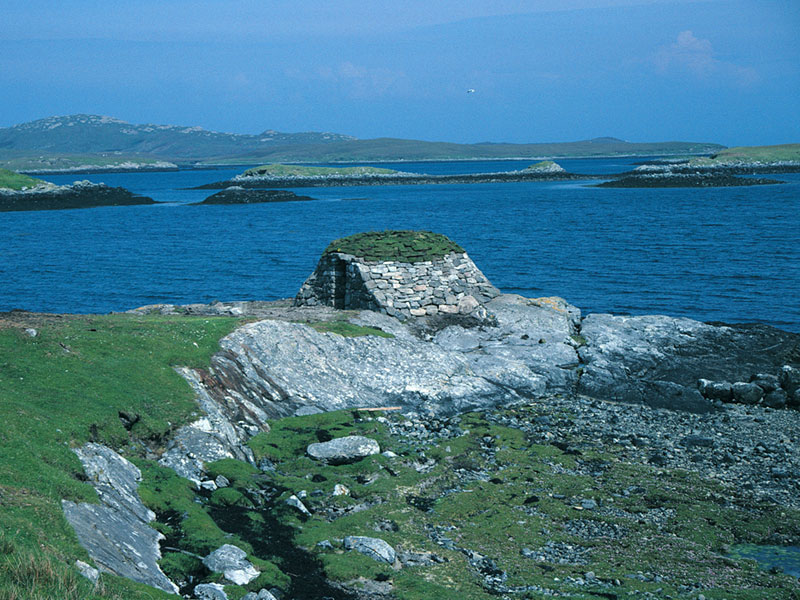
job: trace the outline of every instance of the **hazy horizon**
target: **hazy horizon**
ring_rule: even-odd
[[[367,4],[346,0],[335,4],[318,1],[261,3],[250,0],[159,3],[149,0],[133,5],[108,6],[96,1],[66,0],[55,7],[41,0],[11,5],[0,27],[0,128],[57,115],[100,114],[130,122],[192,126],[228,133],[327,131],[365,139],[386,137],[467,143],[527,143],[576,141],[609,136],[634,142],[671,141],[715,142],[729,146],[800,142],[800,3],[786,1],[706,0],[499,1],[487,6],[454,2],[396,4],[383,1]]]

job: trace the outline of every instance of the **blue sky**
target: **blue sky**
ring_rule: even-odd
[[[211,130],[251,133],[272,129],[283,131],[333,131],[363,138],[396,137],[463,142],[546,142],[613,136],[633,141],[687,140],[742,145],[800,142],[800,1],[571,0],[417,1],[219,0],[200,2],[138,0],[134,2],[13,0],[5,3],[0,36],[0,127],[53,115],[84,113],[111,115],[131,122],[199,125]]]

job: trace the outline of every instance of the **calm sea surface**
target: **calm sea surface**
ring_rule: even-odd
[[[679,315],[706,321],[761,322],[800,332],[800,174],[780,175],[786,185],[707,189],[596,189],[586,182],[312,188],[295,191],[318,198],[316,202],[221,206],[185,206],[214,192],[180,189],[229,178],[242,168],[217,170],[43,177],[60,185],[85,178],[147,195],[162,203],[154,206],[110,207],[76,210],[0,213],[0,311],[19,308],[36,311],[85,313],[119,311],[157,302],[181,303],[291,297],[313,270],[323,249],[335,238],[366,230],[426,229],[444,233],[461,244],[487,276],[502,291],[532,296],[559,295],[587,312]],[[444,163],[401,163],[390,167],[413,172],[442,173],[488,172],[524,168],[531,160]],[[635,159],[558,160],[570,172],[605,174],[629,170]]]

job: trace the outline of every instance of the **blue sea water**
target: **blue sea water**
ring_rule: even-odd
[[[36,311],[84,313],[118,311],[156,302],[185,303],[215,300],[275,299],[293,296],[332,239],[361,231],[391,229],[426,229],[444,233],[461,244],[493,283],[503,291],[531,296],[559,295],[587,312],[677,315],[706,321],[761,322],[800,332],[800,174],[774,176],[791,182],[783,185],[701,189],[605,189],[590,187],[591,182],[535,182],[491,184],[307,188],[294,191],[317,198],[316,202],[189,206],[214,192],[182,189],[231,177],[242,167],[213,170],[187,170],[179,172],[44,176],[59,185],[83,178],[127,188],[160,201],[159,205],[68,210],[0,213],[0,310],[20,308]],[[532,161],[475,161],[381,165],[412,172],[441,173],[489,172],[523,168]],[[605,175],[630,169],[638,158],[559,160],[568,171]]]

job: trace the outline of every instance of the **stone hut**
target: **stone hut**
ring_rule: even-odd
[[[383,231],[358,234],[333,241],[324,252],[313,274],[306,280],[295,299],[295,305],[326,305],[342,309],[367,309],[402,318],[432,316],[440,314],[480,315],[484,304],[500,293],[487,279],[461,247],[442,235],[424,231]]]

